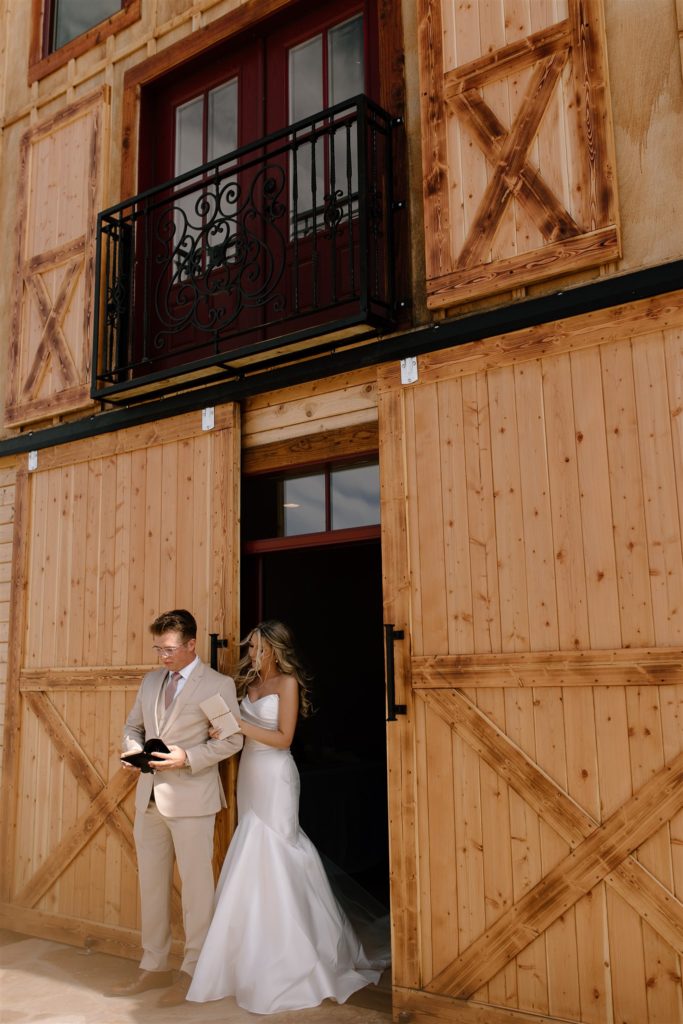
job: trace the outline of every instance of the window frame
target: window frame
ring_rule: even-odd
[[[246,477],[266,476],[277,479],[321,474],[325,479],[325,509],[326,529],[322,531],[246,540],[242,539],[245,554],[250,555],[297,548],[327,546],[381,539],[381,521],[371,524],[333,529],[331,525],[331,475],[335,470],[371,464],[379,466],[379,450],[355,452],[322,460],[299,464],[293,463],[289,466],[265,468],[245,473]],[[379,509],[381,517],[381,492]]]
[[[28,71],[28,84],[38,81],[105,40],[110,36],[139,20],[141,16],[141,0],[122,0],[121,9],[68,42],[57,50],[49,51],[49,30],[54,0],[32,0],[31,36]]]

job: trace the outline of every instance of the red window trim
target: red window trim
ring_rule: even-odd
[[[109,36],[139,20],[141,16],[141,0],[123,0],[121,10],[112,15],[51,53],[46,53],[45,35],[47,8],[46,0],[32,0],[32,15],[28,75],[28,84],[40,80],[93,47],[101,43]]]

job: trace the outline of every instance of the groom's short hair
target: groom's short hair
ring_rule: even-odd
[[[161,614],[152,622],[149,628],[153,636],[160,636],[169,631],[179,632],[182,636],[183,640],[196,639],[197,633],[197,624],[192,614],[184,609],[175,609]]]

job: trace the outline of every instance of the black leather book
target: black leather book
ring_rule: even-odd
[[[149,773],[154,771],[154,764],[150,765],[150,759],[154,760],[154,755],[159,752],[166,753],[170,753],[169,749],[163,741],[159,738],[154,737],[146,741],[142,751],[140,751],[125,755],[121,755],[121,760],[139,768],[144,773]]]

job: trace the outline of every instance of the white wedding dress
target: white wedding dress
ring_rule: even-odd
[[[186,999],[199,1002],[234,996],[238,1004],[251,1012],[265,1014],[316,1006],[328,996],[342,1004],[353,992],[372,982],[378,982],[383,964],[370,964],[348,919],[334,897],[316,849],[298,825],[299,774],[289,749],[276,749],[246,737],[237,782],[238,823],[218,881],[213,919]],[[277,728],[279,697],[272,693],[252,703],[247,696],[242,700],[241,715],[248,722],[269,729]]]

